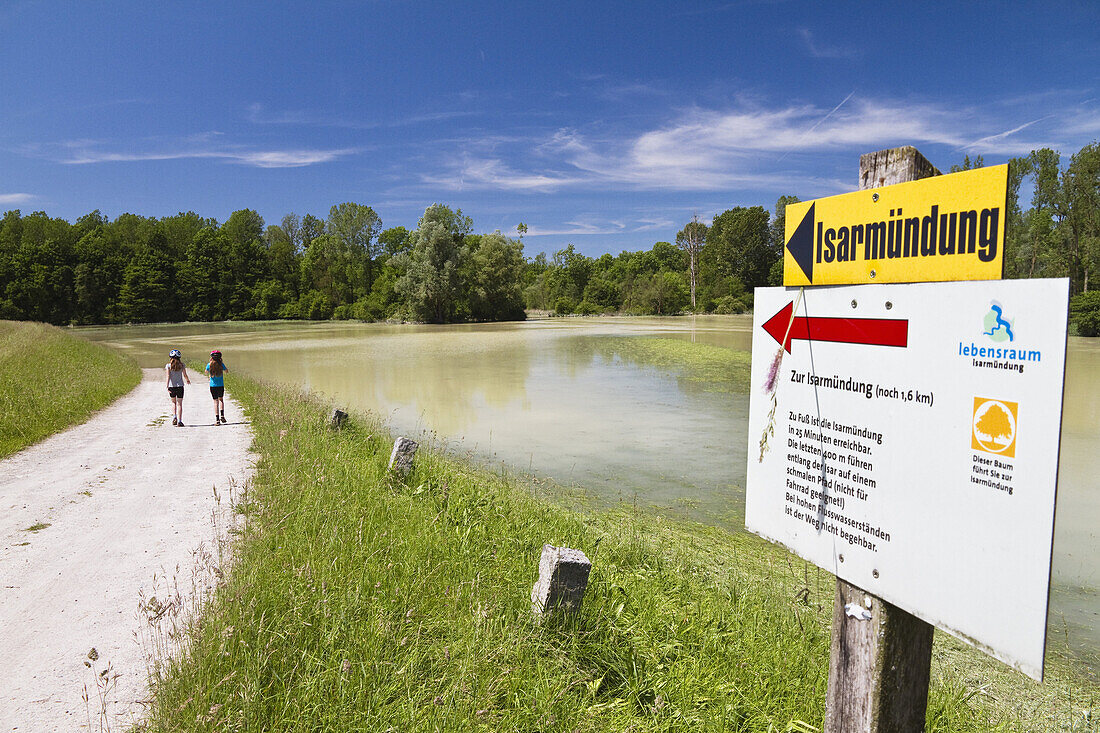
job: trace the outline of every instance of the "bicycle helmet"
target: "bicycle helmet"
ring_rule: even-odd
[[[216,358],[217,358],[221,357],[221,353],[220,350],[214,350],[210,352],[210,356]]]
[[[169,354],[169,358],[182,358],[181,352],[177,349],[172,349]]]

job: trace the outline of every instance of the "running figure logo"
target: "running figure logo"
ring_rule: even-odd
[[[1014,458],[1017,421],[1018,403],[979,397],[975,397],[972,424],[972,449]]]
[[[1003,309],[1000,303],[996,301],[991,301],[991,308],[984,318],[983,329],[983,334],[989,336],[991,340],[998,343],[1008,341],[1010,342],[1014,340],[1014,334],[1012,328],[1013,322],[1008,321],[1003,318]]]

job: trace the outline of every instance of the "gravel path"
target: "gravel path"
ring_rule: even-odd
[[[228,494],[245,484],[252,472],[251,431],[237,403],[226,395],[227,425],[215,427],[206,379],[195,376],[185,395],[185,427],[173,427],[162,370],[145,370],[140,386],[86,422],[0,461],[0,652],[6,661],[0,680],[0,731],[120,730],[142,715],[146,689],[146,649],[157,645],[149,640],[147,613],[139,610],[139,598],[163,593],[174,577],[185,597],[215,539],[214,515],[222,526],[233,519]],[[110,664],[113,682],[102,703],[96,675]],[[99,654],[94,663],[87,657],[93,646]],[[91,704],[83,702],[85,688],[90,692]]]

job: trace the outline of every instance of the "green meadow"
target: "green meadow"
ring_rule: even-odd
[[[0,321],[0,457],[7,456],[52,434],[85,420],[95,411],[107,405],[136,386],[141,378],[140,368],[117,353],[91,343],[59,328],[39,323]]]

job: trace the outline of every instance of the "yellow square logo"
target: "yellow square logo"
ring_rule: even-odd
[[[1014,458],[1017,426],[1018,403],[979,397],[974,397],[972,428],[972,448],[1010,458]]]

